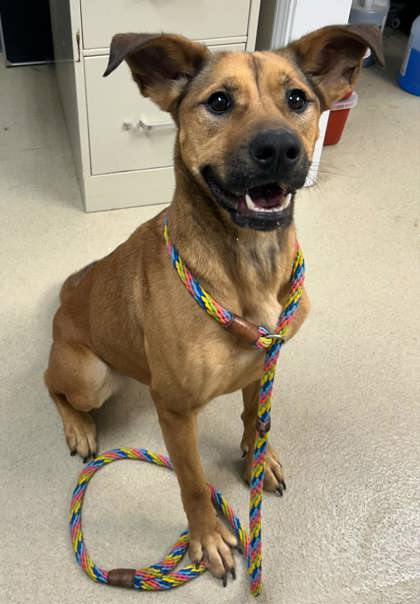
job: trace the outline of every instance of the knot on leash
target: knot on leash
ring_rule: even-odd
[[[258,326],[257,328],[260,335],[255,342],[255,347],[259,349],[267,350],[277,341],[281,341],[283,344],[283,338],[284,334],[272,333],[264,326]]]
[[[256,425],[256,429],[259,436],[261,437],[268,433],[271,427],[271,419],[269,416],[264,422],[261,418],[257,418]]]

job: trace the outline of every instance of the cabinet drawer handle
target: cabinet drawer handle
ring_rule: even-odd
[[[173,121],[161,122],[148,122],[142,117],[136,124],[130,121],[126,120],[123,123],[123,130],[135,130],[144,132],[149,133],[153,130],[168,129],[174,129],[175,125]]]

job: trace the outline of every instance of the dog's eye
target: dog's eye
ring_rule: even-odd
[[[232,101],[231,97],[224,92],[220,91],[214,93],[209,97],[207,101],[207,105],[210,110],[215,113],[222,113],[228,111],[232,105]]]
[[[299,89],[292,89],[287,92],[287,102],[290,109],[295,112],[299,113],[304,111],[308,103],[305,92]]]

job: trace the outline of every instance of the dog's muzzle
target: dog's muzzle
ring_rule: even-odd
[[[227,161],[223,171],[225,175],[223,179],[219,176],[219,172],[210,165],[204,166],[200,171],[215,201],[230,213],[232,220],[240,226],[260,230],[272,230],[292,223],[294,194],[297,189],[304,185],[309,165],[303,146],[294,133],[285,129],[259,130],[246,145],[242,145]]]
[[[293,209],[294,191],[275,182],[263,184],[248,188],[241,194],[236,194],[231,192],[221,184],[211,167],[205,167],[202,171],[202,175],[213,197],[219,205],[228,211],[232,219],[237,225],[258,230],[272,230],[291,223],[293,216]]]

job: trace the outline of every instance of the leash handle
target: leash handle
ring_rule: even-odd
[[[92,581],[99,583],[145,591],[159,591],[166,590],[180,586],[194,579],[207,570],[204,563],[197,565],[191,564],[179,569],[175,569],[189,548],[189,531],[183,531],[176,542],[170,549],[169,553],[158,563],[137,569],[129,569],[117,568],[109,571],[95,564],[89,555],[84,538],[82,527],[82,508],[86,490],[91,479],[100,469],[113,462],[128,459],[147,462],[173,470],[170,460],[165,456],[146,449],[134,448],[121,448],[107,451],[88,463],[81,472],[71,500],[69,522],[71,541],[76,560],[82,569]],[[208,484],[213,505],[223,515],[241,544],[245,555],[248,551],[249,537],[239,518],[222,494],[211,485]]]

